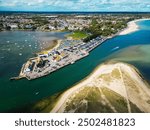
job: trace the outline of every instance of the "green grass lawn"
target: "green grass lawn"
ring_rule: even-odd
[[[72,37],[73,39],[77,39],[77,40],[85,38],[89,35],[84,32],[80,31],[76,31],[71,34],[67,36],[69,37]]]

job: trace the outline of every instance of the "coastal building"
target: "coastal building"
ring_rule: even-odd
[[[10,25],[10,26],[12,30],[14,29],[18,29],[18,25],[17,24],[14,24]]]

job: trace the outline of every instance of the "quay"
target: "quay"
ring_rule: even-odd
[[[108,39],[106,38],[98,37],[94,39],[93,39],[86,43],[80,40],[63,40],[59,47],[49,51],[43,53],[39,53],[38,52],[37,57],[31,58],[24,64],[22,66],[20,73],[18,77],[14,77],[9,80],[16,80],[24,78],[26,78],[29,80],[31,80],[39,78],[45,76],[58,70],[70,64],[74,64],[76,61],[80,60],[85,57],[89,55],[90,52],[105,41]]]

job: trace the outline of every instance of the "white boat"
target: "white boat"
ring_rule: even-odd
[[[75,62],[76,61],[72,61],[71,64],[74,64]]]
[[[114,48],[113,47],[112,51],[119,49],[119,46],[118,46]]]

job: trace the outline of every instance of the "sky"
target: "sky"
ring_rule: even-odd
[[[55,11],[53,12],[60,11],[83,11],[92,12],[97,11],[101,12],[106,11],[110,12],[119,11],[126,11],[130,12],[134,11],[143,12],[150,12],[150,0],[0,0],[0,11],[45,11],[50,12]]]

